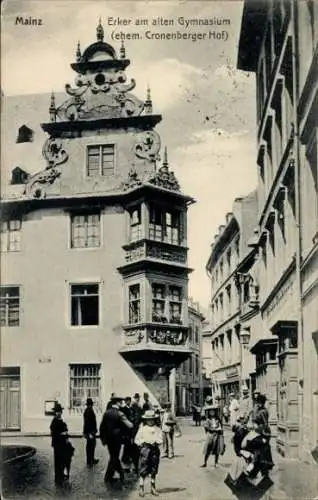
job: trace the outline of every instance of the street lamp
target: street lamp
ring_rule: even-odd
[[[246,345],[249,344],[250,338],[250,328],[243,328],[240,333],[240,342],[242,345]]]
[[[240,351],[241,351],[241,355],[240,372],[241,372],[240,377],[240,395],[242,392],[242,386],[247,384],[243,384],[243,373],[244,375],[243,368],[243,357],[244,349],[248,349],[245,347],[249,344],[250,338],[250,329],[251,328],[247,327],[246,328],[242,328],[239,335],[241,348]]]

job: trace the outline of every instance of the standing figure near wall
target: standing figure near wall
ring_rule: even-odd
[[[93,407],[93,401],[91,398],[87,398],[86,405],[87,406],[84,412],[83,417],[84,422],[83,429],[83,434],[86,440],[86,461],[88,467],[92,466],[98,463],[98,461],[95,457],[96,440],[97,428],[96,416]]]
[[[54,451],[54,462],[55,482],[56,486],[62,486],[65,480],[69,478],[71,459],[74,452],[74,449],[69,440],[68,435],[68,429],[66,424],[62,418],[63,407],[57,401],[53,409],[54,413],[54,417],[51,423],[50,428],[51,436],[52,440],[51,444]]]

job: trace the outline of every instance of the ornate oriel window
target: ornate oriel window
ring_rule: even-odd
[[[181,323],[182,301],[182,290],[180,287],[174,286],[170,286],[169,289],[169,318],[171,323]]]
[[[166,323],[172,323],[181,324],[182,322],[181,318],[182,310],[182,288],[177,286],[169,286],[162,284],[152,283],[152,321]]]
[[[141,206],[137,206],[139,207],[136,207],[130,211],[130,242],[134,242],[140,240],[142,236],[142,227],[141,210]]]
[[[71,216],[71,248],[88,248],[99,247],[101,243],[100,218],[100,213],[84,214],[75,214]]]
[[[20,251],[21,247],[21,237],[22,221],[19,219],[15,219],[1,222],[1,251],[4,252],[16,251]]]
[[[96,284],[71,284],[71,326],[90,326],[99,325],[99,284],[95,283]]]
[[[15,327],[19,326],[20,322],[20,291],[19,286],[0,286],[0,327]]]
[[[181,212],[176,210],[167,210],[159,206],[155,205],[151,205],[150,208],[149,234],[149,238],[156,241],[162,241],[173,244],[177,245],[181,243],[182,239],[182,235]]]
[[[95,145],[87,146],[87,177],[106,176],[114,174],[115,158],[115,148],[114,144],[108,144],[104,145]]]
[[[154,321],[163,322],[167,322],[167,319],[165,315],[165,286],[160,284],[152,284],[152,320]]]
[[[140,284],[134,284],[129,287],[129,324],[139,323],[141,320],[141,305],[140,288]]]

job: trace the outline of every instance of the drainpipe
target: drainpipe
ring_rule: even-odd
[[[304,381],[304,337],[303,326],[302,303],[301,261],[301,251],[302,247],[301,234],[301,219],[300,196],[300,159],[299,130],[298,115],[297,111],[299,95],[299,84],[298,77],[299,73],[298,54],[299,45],[298,36],[298,18],[297,1],[295,0],[291,4],[291,9],[293,25],[292,48],[292,68],[294,77],[293,94],[293,98],[294,104],[293,109],[294,117],[294,136],[295,172],[295,205],[296,227],[296,280],[297,292],[296,296],[298,302],[297,306],[298,314],[298,394],[299,416],[299,443],[303,443],[304,430],[303,427],[303,403],[304,393],[303,389]],[[299,446],[299,455],[301,455],[301,451]]]

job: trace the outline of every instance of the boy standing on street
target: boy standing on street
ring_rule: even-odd
[[[149,474],[151,478],[151,494],[158,497],[158,493],[156,489],[156,477],[158,473],[160,458],[160,450],[159,445],[162,444],[162,433],[160,427],[155,425],[156,419],[156,413],[152,410],[147,410],[142,417],[144,423],[140,427],[135,438],[135,443],[140,447],[139,470],[139,496],[144,498],[144,481]]]

